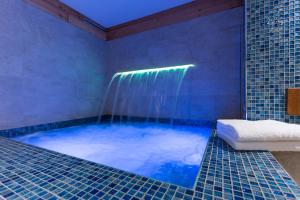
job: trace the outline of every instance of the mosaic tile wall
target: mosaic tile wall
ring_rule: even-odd
[[[246,37],[247,53],[247,118],[252,120],[261,119],[272,119],[294,123],[300,123],[300,116],[288,116],[286,112],[285,89],[292,87],[300,87],[300,0],[246,0],[246,15],[247,33]]]

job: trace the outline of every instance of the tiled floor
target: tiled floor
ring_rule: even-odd
[[[213,135],[210,139],[200,172],[194,190],[189,189],[139,176],[115,169],[58,153],[27,145],[15,142],[9,139],[0,137],[0,198],[9,199],[121,199],[211,199],[214,197],[216,199],[293,199],[300,198],[300,189],[288,175],[269,152],[243,152],[235,151],[222,140]]]

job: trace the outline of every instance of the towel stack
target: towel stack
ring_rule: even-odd
[[[218,120],[217,125],[217,134],[223,139],[236,149],[241,150],[266,150],[281,151],[285,150],[294,151],[300,151],[300,125],[294,124],[290,124],[273,120],[261,120],[257,121],[239,120]]]

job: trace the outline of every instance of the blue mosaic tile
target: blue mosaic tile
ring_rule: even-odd
[[[247,118],[251,120],[264,119],[272,119],[294,123],[300,123],[300,116],[289,116],[286,112],[286,89],[291,88],[300,87],[300,50],[299,46],[300,42],[300,2],[297,0],[246,0],[246,32],[247,70]]]
[[[99,118],[97,117],[88,117],[90,118],[86,118],[64,121],[57,122],[28,126],[24,127],[1,130],[0,131],[0,136],[8,138],[12,138],[18,136],[20,136],[42,131],[49,131],[49,130],[62,128],[79,125],[88,124],[99,122]],[[214,122],[202,120],[190,120],[174,119],[172,123],[175,125],[199,126],[212,127],[216,127],[216,123]],[[131,117],[130,120],[132,122],[146,122],[165,123],[170,124],[171,120],[171,119],[164,118],[158,119],[158,122],[156,118],[151,119],[142,117]],[[111,115],[105,115],[101,117],[101,123],[106,123],[111,121]],[[115,116],[117,122],[120,122],[120,116]],[[122,117],[126,120],[128,118]]]
[[[17,128],[2,130],[0,130],[0,136],[10,138],[23,135],[30,134],[35,132],[52,130],[53,129],[63,128],[71,126],[86,124],[97,122],[98,118],[99,117],[88,117],[90,118],[85,118],[72,120],[57,122],[50,123],[37,125],[30,126]]]
[[[150,199],[192,199],[196,200],[205,199],[293,199],[300,198],[300,189],[281,166],[269,152],[235,151],[225,142],[213,134],[209,141],[204,157],[195,185],[194,189],[190,189],[140,176],[99,164],[51,151],[13,141],[7,138],[0,137],[0,199],[119,199]]]
[[[207,193],[206,196],[219,197],[223,199],[293,199],[300,198],[300,189],[292,179],[272,155],[270,152],[264,151],[236,151],[224,141],[216,136],[215,136],[210,139],[207,150],[197,181],[195,190],[203,193]]]

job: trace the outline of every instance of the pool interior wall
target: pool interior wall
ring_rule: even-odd
[[[207,143],[212,130],[212,128],[191,126],[172,126],[167,124],[141,123],[112,124],[97,124],[71,127],[43,132],[39,132],[24,136],[14,138],[14,140],[55,151],[80,158],[148,177],[186,187],[193,188]]]

